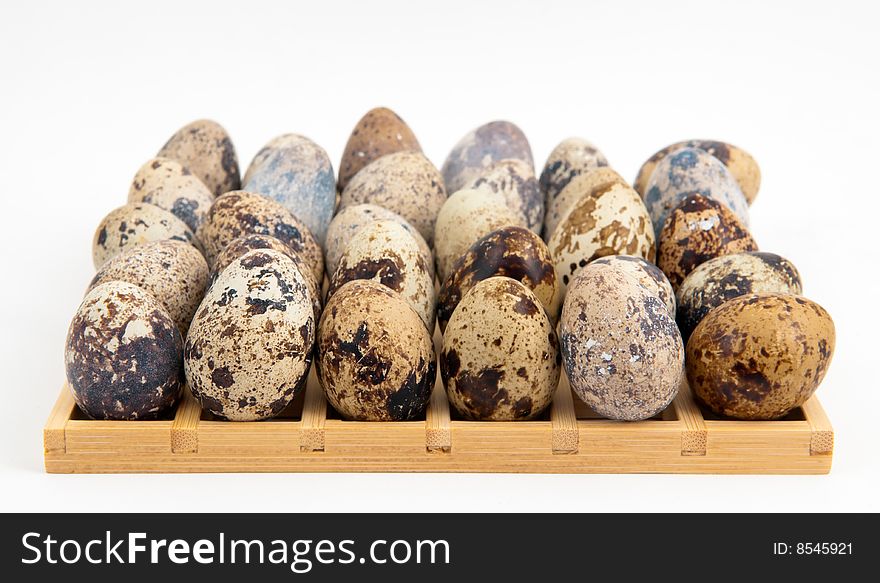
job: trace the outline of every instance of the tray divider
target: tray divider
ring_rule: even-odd
[[[65,383],[54,405],[43,431],[44,452],[66,452],[66,442],[65,431],[68,420],[70,419],[76,406],[73,396],[69,388]]]
[[[805,418],[810,427],[811,432],[810,451],[810,455],[829,455],[833,452],[834,438],[833,429],[829,419],[823,408],[815,396],[811,396],[810,398],[802,407]]]
[[[202,411],[199,403],[193,396],[188,387],[184,387],[183,397],[176,412],[171,428],[171,451],[175,454],[197,453],[199,445],[198,429]]]
[[[327,402],[320,384],[316,378],[309,381],[306,388],[301,419],[300,451],[307,452],[325,451],[325,424],[327,417]],[[310,374],[315,375],[314,366]]]
[[[426,412],[426,449],[430,452],[450,452],[452,448],[451,418],[449,405],[442,381],[438,380],[432,393]]]
[[[552,454],[570,454],[577,453],[579,448],[579,440],[578,425],[572,391],[563,370],[560,375],[560,380],[553,398],[550,411]]]
[[[694,398],[687,382],[683,381],[680,387],[679,392],[672,403],[678,418],[683,424],[681,439],[681,456],[705,456],[708,442],[708,431],[701,411]]]

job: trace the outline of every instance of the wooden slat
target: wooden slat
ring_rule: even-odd
[[[699,407],[694,400],[687,382],[683,381],[678,394],[674,400],[673,405],[676,415],[683,425],[681,436],[681,456],[702,456],[706,455],[709,436],[705,421]]]
[[[183,398],[177,409],[171,428],[171,449],[173,453],[193,453],[198,452],[199,441],[198,436],[198,428],[201,415],[201,408],[199,403],[192,395],[188,387],[186,387],[183,394]]]
[[[302,414],[300,445],[301,451],[324,451],[325,445],[325,424],[327,416],[327,402],[317,377],[315,366],[313,364],[307,384]]]
[[[573,397],[570,386],[563,370],[560,376],[560,380],[551,405],[550,418],[552,435],[551,440],[553,454],[577,453],[579,447],[578,426]]]
[[[823,408],[816,397],[812,396],[802,407],[805,418],[810,427],[811,432],[810,451],[810,455],[831,455],[833,451],[834,439],[833,429],[829,420]]]
[[[426,447],[429,452],[450,452],[452,448],[452,442],[450,408],[442,381],[438,379],[427,408],[426,415]]]
[[[67,385],[65,383],[51,411],[43,431],[44,449],[45,452],[66,451],[65,427],[76,406],[73,396]]]

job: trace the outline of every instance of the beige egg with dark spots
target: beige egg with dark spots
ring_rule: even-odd
[[[402,118],[393,111],[383,106],[368,111],[358,122],[352,131],[346,144],[340,164],[337,186],[341,192],[350,180],[364,167],[384,155],[402,151],[421,152],[421,146],[412,131]]]
[[[345,283],[355,280],[373,280],[387,287],[406,301],[422,320],[428,331],[433,332],[435,321],[435,303],[434,282],[428,271],[425,259],[417,243],[406,229],[394,220],[382,220],[364,226],[353,238],[341,258],[328,291],[329,298]]]
[[[316,327],[306,281],[294,262],[284,254],[267,248],[249,252],[231,263],[220,275],[208,291],[193,320],[185,342],[184,367],[190,388],[203,409],[221,418],[236,421],[250,421],[270,418],[279,414],[303,388],[310,365]]]
[[[492,277],[477,283],[459,303],[446,327],[440,359],[441,372],[450,403],[463,416],[469,419],[488,421],[528,420],[539,416],[550,403],[558,383],[560,368],[560,358],[556,333],[541,303],[524,284],[506,277]]]
[[[201,251],[202,246],[188,226],[173,214],[154,205],[146,203],[129,203],[110,212],[100,223],[93,238],[92,252],[94,267],[99,268],[110,259],[138,245],[154,241],[169,240],[181,241],[193,245]]]
[[[540,176],[540,189],[545,201],[545,205],[549,209],[552,202],[575,177],[588,171],[601,167],[608,167],[608,161],[599,149],[590,142],[581,138],[571,137],[559,143],[550,154]]]
[[[598,190],[606,188],[611,184],[615,183],[627,185],[626,180],[610,167],[604,166],[585,170],[576,176],[553,198],[547,201],[547,210],[545,215],[543,235],[545,240],[549,240],[558,225],[573,207],[582,199],[591,195]]]
[[[65,347],[65,364],[67,380],[79,409],[92,419],[133,420],[156,419],[170,412],[180,396],[183,385],[182,362],[182,341],[179,329],[162,305],[148,292],[130,283],[119,281],[111,281],[99,285],[88,292],[70,324]]]
[[[396,221],[408,231],[416,241],[423,254],[432,280],[434,276],[434,264],[433,253],[427,243],[418,231],[405,219],[396,213],[374,204],[365,203],[345,207],[334,217],[328,229],[324,247],[325,265],[328,276],[332,278],[338,266],[339,260],[350,242],[359,230],[372,223],[381,220],[389,220]]]
[[[421,152],[404,151],[386,155],[367,165],[350,180],[341,194],[340,209],[357,204],[372,203],[397,213],[414,226],[429,244],[433,244],[436,218],[439,211],[446,199],[446,191],[441,174]]]
[[[380,283],[369,280],[353,280],[341,286],[328,301],[319,325],[317,365],[318,376],[328,401],[344,418],[363,421],[405,421],[424,415],[436,377],[436,358],[433,341],[419,316],[402,298]]]
[[[205,293],[208,282],[208,269],[204,258],[200,252],[191,245],[178,241],[167,240],[148,243],[134,247],[106,262],[92,279],[89,290],[109,281],[124,281],[138,286],[159,301],[180,329],[182,336],[186,335],[190,323]]]
[[[463,188],[496,162],[508,159],[519,159],[534,167],[534,161],[529,143],[525,135],[519,127],[509,121],[494,121],[476,128],[464,136],[453,148],[447,157],[442,168],[442,173],[448,192],[453,193]]]
[[[507,206],[503,198],[497,194],[471,190],[461,190],[449,197],[438,215],[437,222],[437,235],[434,248],[438,278],[442,283],[451,273],[455,262],[479,239],[500,228],[510,226],[526,227],[524,218]]]
[[[757,244],[747,229],[727,207],[714,200],[698,194],[691,194],[683,199],[669,216],[660,236],[657,264],[666,275],[673,287],[677,290],[686,277],[698,266],[708,260],[724,255],[758,250]]]
[[[497,162],[487,168],[477,177],[465,185],[464,189],[484,191],[501,195],[510,208],[523,216],[529,229],[539,233],[543,223],[544,213],[544,205],[543,198],[540,193],[532,165],[522,160],[516,159],[509,159]]]
[[[176,160],[188,169],[205,184],[210,192],[217,196],[230,191],[237,190],[241,187],[239,166],[235,149],[229,136],[223,127],[211,120],[197,120],[178,130],[159,151],[157,156]]]
[[[616,182],[612,182],[592,191],[575,204],[556,228],[548,243],[554,262],[561,289],[565,290],[577,272],[594,260],[611,255],[630,255],[640,257],[648,261],[654,260],[656,250],[653,230],[648,213],[640,197],[630,186]]]
[[[569,287],[560,318],[560,344],[566,373],[574,393],[599,415],[611,419],[631,421],[648,419],[663,411],[673,401],[683,377],[684,347],[680,334],[666,304],[632,277],[611,265],[592,263],[581,271]]]
[[[199,238],[203,243],[209,266],[213,267],[219,254],[235,239],[250,234],[268,235],[280,240],[291,248],[309,266],[316,281],[323,281],[323,255],[320,245],[306,226],[278,202],[258,194],[245,191],[235,191],[224,194],[215,201],[211,208],[207,219],[198,232]]]
[[[445,330],[447,324],[461,300],[479,282],[495,276],[509,277],[525,285],[535,295],[554,323],[557,317],[561,297],[551,255],[544,242],[533,232],[523,227],[507,226],[491,232],[474,243],[454,264],[451,272],[440,289],[437,312],[441,331]]]
[[[204,220],[215,198],[201,180],[195,176],[185,167],[176,161],[166,158],[154,158],[143,165],[138,171],[131,184],[128,197],[128,202],[142,202],[152,204],[172,213],[185,223],[195,233]]]
[[[601,265],[608,265],[632,277],[640,284],[663,301],[672,317],[676,317],[676,296],[672,286],[662,271],[655,265],[639,257],[623,255],[615,255],[597,259],[593,263]]]
[[[746,294],[728,301],[709,312],[695,329],[687,344],[687,378],[696,397],[717,414],[744,420],[778,419],[805,403],[820,385],[830,364],[835,346],[835,330],[833,322],[827,311],[813,301],[796,295],[773,293]]]

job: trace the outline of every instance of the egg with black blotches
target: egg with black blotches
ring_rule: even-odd
[[[329,298],[318,328],[317,372],[326,397],[332,406],[345,418],[363,421],[407,421],[423,415],[436,380],[436,357],[433,341],[419,316],[402,298],[380,283],[369,280],[354,280],[343,285]]]
[[[446,325],[462,298],[479,282],[494,276],[509,277],[525,285],[536,297],[555,323],[561,297],[551,255],[544,242],[533,232],[520,226],[507,226],[491,232],[478,240],[453,264],[452,270],[440,289],[437,311],[441,332],[445,330]]]
[[[522,160],[516,159],[510,159],[497,162],[485,169],[474,179],[465,184],[464,189],[492,192],[501,195],[509,207],[523,216],[529,229],[539,232],[543,223],[544,213],[544,201],[540,193],[532,165]]]
[[[624,255],[614,255],[597,259],[593,263],[601,265],[608,265],[631,276],[650,292],[659,297],[667,307],[670,315],[674,318],[676,314],[676,297],[672,286],[662,271],[655,265],[639,257]]]
[[[106,215],[97,228],[93,237],[92,254],[94,266],[99,268],[110,259],[138,245],[154,241],[167,240],[181,241],[193,245],[201,251],[202,245],[187,225],[173,214],[157,206],[146,203],[129,203],[112,211]]]
[[[325,150],[308,138],[295,134],[285,134],[272,140],[259,151],[250,165],[243,181],[243,190],[264,195],[280,203],[306,225],[319,242],[323,241],[336,206],[336,189],[335,174],[330,160]]]
[[[143,165],[136,174],[129,189],[128,202],[142,202],[152,204],[172,213],[184,222],[194,233],[204,221],[215,197],[207,188],[202,181],[193,175],[188,168],[173,160],[166,158],[154,158]]]
[[[541,303],[525,285],[509,277],[492,277],[481,281],[468,291],[456,308],[446,327],[440,359],[441,372],[450,404],[465,418],[484,421],[505,421],[533,419],[542,413],[551,402],[558,383],[560,368],[559,348],[556,333]]]
[[[436,218],[439,211],[446,199],[446,191],[441,174],[421,152],[404,151],[385,155],[366,166],[351,179],[341,194],[340,209],[357,204],[370,203],[383,207],[400,215],[417,229],[429,245],[433,243]]]
[[[576,395],[598,414],[609,419],[632,421],[648,419],[662,412],[676,396],[683,376],[684,350],[682,339],[666,304],[633,278],[612,265],[592,263],[582,270],[569,286],[560,318],[560,342],[563,361],[570,384]]]
[[[691,194],[684,198],[668,217],[661,234],[657,259],[657,264],[666,276],[676,291],[689,273],[705,261],[724,255],[758,250],[757,244],[748,230],[727,207],[710,198],[697,194]]]
[[[203,409],[221,418],[234,421],[253,421],[274,417],[290,404],[304,385],[303,380],[309,371],[316,328],[307,282],[294,262],[284,254],[268,249],[257,249],[249,252],[232,262],[220,275],[208,291],[193,320],[185,343],[184,366],[189,387]]]
[[[571,137],[560,142],[549,155],[541,173],[539,182],[541,192],[544,197],[546,205],[549,209],[550,204],[574,177],[596,168],[608,166],[608,161],[602,152],[590,142],[581,138]]]
[[[582,198],[593,195],[597,190],[606,188],[609,184],[616,183],[628,186],[624,178],[611,168],[606,166],[595,168],[587,169],[573,178],[556,196],[548,200],[546,204],[547,209],[545,214],[543,234],[545,240],[549,240],[556,228],[569,212]]]
[[[68,384],[81,411],[92,419],[137,420],[156,419],[170,411],[179,399],[183,385],[182,354],[182,338],[177,325],[159,301],[142,288],[123,281],[109,281],[95,287],[86,294],[70,325],[65,346],[65,365]]]
[[[677,292],[677,321],[683,336],[686,341],[699,323],[711,310],[736,297],[752,293],[774,292],[798,295],[802,293],[801,277],[797,269],[790,261],[776,254],[763,252],[748,252],[726,255],[708,260],[695,268],[683,281]]]
[[[353,237],[342,256],[329,288],[328,297],[332,296],[344,283],[355,280],[370,280],[378,282],[392,290],[408,303],[412,309],[418,313],[428,331],[433,332],[435,323],[435,296],[433,279],[429,273],[424,255],[412,235],[395,220],[380,220],[365,226]]]
[[[709,312],[697,326],[687,343],[687,379],[696,397],[716,414],[744,420],[780,419],[810,398],[824,378],[831,361],[835,345],[835,325],[826,310],[813,301],[796,295],[774,293],[745,294],[725,302]]]
[[[204,183],[214,196],[218,196],[226,192],[241,189],[239,164],[234,146],[226,130],[216,122],[204,119],[195,121],[178,130],[157,153],[157,157],[169,158],[177,161],[187,168]]]
[[[461,189],[494,163],[507,159],[519,159],[534,167],[534,162],[530,145],[525,135],[519,127],[509,121],[494,121],[476,128],[461,138],[448,155],[441,170],[448,192],[453,193]]]

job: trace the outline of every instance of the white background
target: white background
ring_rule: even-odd
[[[150,511],[154,510],[601,511],[880,510],[877,454],[880,396],[878,377],[878,146],[880,90],[875,2],[498,2],[272,3],[252,2],[19,2],[5,7],[0,22],[0,159],[2,383],[0,510]],[[837,322],[837,353],[819,394],[836,430],[835,464],[829,477],[447,475],[254,475],[78,476],[46,475],[42,469],[41,429],[63,380],[63,345],[67,326],[93,273],[90,248],[93,230],[106,212],[124,203],[132,175],[177,128],[196,118],[213,117],[230,130],[243,168],[264,142],[285,131],[305,134],[326,148],[337,167],[349,131],[363,113],[377,105],[390,106],[407,120],[436,166],[464,132],[491,119],[509,118],[529,136],[539,168],[556,142],[575,134],[596,142],[617,170],[632,179],[644,158],[671,141],[704,137],[730,141],[749,150],[760,161],[764,182],[752,212],[753,232],[762,249],[786,255],[800,268],[807,295],[828,309]]]

